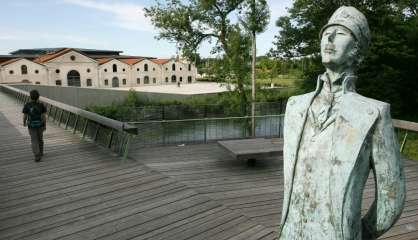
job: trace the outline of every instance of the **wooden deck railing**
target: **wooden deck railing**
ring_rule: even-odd
[[[58,102],[44,97],[40,97],[40,101],[47,107],[47,111],[48,119],[50,119],[66,129],[72,129],[73,133],[79,133],[82,138],[86,138],[115,152],[122,155],[126,158],[128,153],[130,142],[133,136],[137,134],[137,127],[133,125],[104,117],[98,114],[86,111],[82,109]],[[2,91],[14,97],[22,103],[30,101],[30,97],[28,92],[6,85],[0,85]]]
[[[418,123],[401,120],[394,119],[393,122],[393,126],[398,129],[405,130],[405,134],[402,141],[400,148],[400,150],[402,153],[406,144],[409,132],[413,132],[418,133]]]

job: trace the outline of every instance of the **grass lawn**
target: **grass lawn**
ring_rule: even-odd
[[[408,137],[402,153],[407,159],[414,160],[418,161],[418,133],[410,132],[408,133]],[[402,144],[403,139],[405,135],[405,131],[399,131],[398,134],[400,145]]]
[[[295,82],[299,79],[294,76],[288,75],[280,75],[272,79],[268,78],[258,78],[256,83],[265,86],[270,86],[272,82],[275,86],[284,87],[291,87],[295,86]]]

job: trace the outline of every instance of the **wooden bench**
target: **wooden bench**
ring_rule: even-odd
[[[255,164],[256,159],[260,159],[268,157],[276,156],[280,156],[283,151],[283,139],[275,138],[271,139],[259,138],[253,139],[230,140],[222,141],[218,141],[218,145],[230,153],[234,157],[239,160],[247,161],[248,164],[251,165]]]

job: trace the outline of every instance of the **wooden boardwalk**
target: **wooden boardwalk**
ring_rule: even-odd
[[[242,161],[238,161],[225,150],[216,144],[208,144],[204,145],[193,145],[162,147],[139,149],[131,153],[132,157],[149,167],[156,170],[181,182],[192,188],[201,194],[215,200],[228,208],[241,213],[258,223],[274,231],[279,228],[283,195],[282,161],[278,158],[272,158],[257,162],[255,167],[249,167]],[[393,228],[379,239],[402,240],[412,240],[418,239],[418,161],[405,161],[405,169],[407,184],[407,199],[402,216]],[[371,176],[364,191],[363,204],[363,215],[374,200],[374,183]]]
[[[107,150],[82,140],[76,135],[50,124],[45,136],[46,144],[45,149],[46,155],[41,163],[34,163],[30,148],[27,131],[21,124],[21,106],[0,91],[0,239],[139,239],[163,240],[198,239],[249,239],[275,239],[281,212],[283,180],[281,158],[272,158],[257,162],[256,167],[248,167],[242,162],[235,160],[225,151],[215,144],[157,147],[142,149],[131,148],[131,159],[124,162]],[[401,218],[393,228],[380,239],[418,239],[418,162],[406,161],[406,170],[408,194],[405,208]],[[364,210],[373,201],[374,192],[370,180],[364,195]]]
[[[45,135],[45,155],[41,163],[34,162],[30,147],[29,137],[26,129],[22,125],[21,106],[0,91],[0,239],[10,240],[17,239],[37,239],[41,240],[54,239],[167,239],[275,239],[275,232],[251,220],[247,217],[196,191],[173,178],[164,175],[140,163],[130,160],[124,162],[107,150],[82,140],[76,135],[50,124]]]

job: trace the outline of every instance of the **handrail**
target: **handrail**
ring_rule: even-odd
[[[252,118],[252,116],[242,116],[240,117],[232,117],[212,118],[207,118],[189,119],[169,120],[164,120],[150,121],[130,122],[128,123],[131,124],[137,124],[164,123],[186,122],[205,121],[227,120],[245,119]],[[275,117],[283,117],[284,115],[285,114],[281,114],[277,115],[271,115],[253,116],[256,118]]]
[[[112,119],[72,106],[44,97],[40,97],[39,101],[45,104],[47,108],[48,119],[52,118],[58,125],[65,124],[65,129],[72,128],[74,133],[79,132],[83,138],[87,136],[93,141],[121,154],[126,158],[130,142],[133,135],[137,135],[137,127],[133,125]],[[0,85],[0,87],[3,91],[15,97],[23,103],[30,101],[30,96],[28,92],[6,85]]]
[[[95,113],[91,112],[72,106],[41,96],[38,100],[47,104],[52,105],[56,107],[80,116],[108,127],[117,130],[130,132],[135,133],[136,127],[129,124],[105,117]],[[2,85],[2,87],[8,89],[17,93],[25,95],[29,97],[29,93],[20,89],[19,89],[5,85]]]
[[[393,126],[400,129],[407,130],[415,132],[418,132],[418,123],[406,121],[404,120],[393,119]]]

